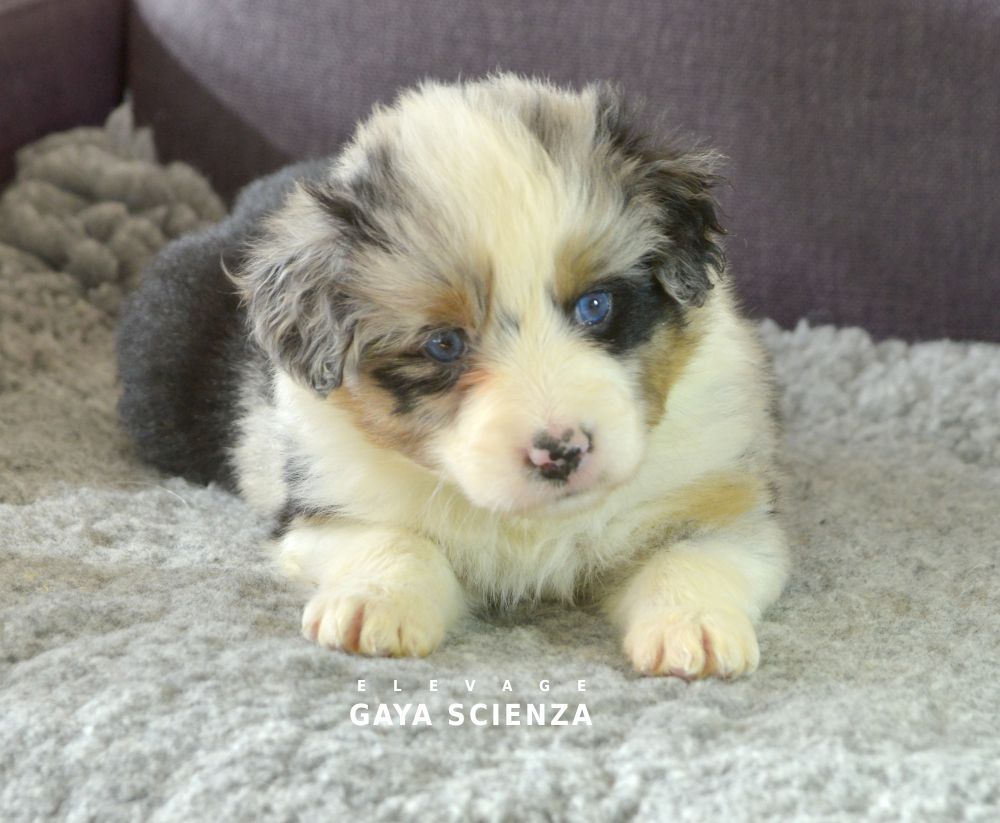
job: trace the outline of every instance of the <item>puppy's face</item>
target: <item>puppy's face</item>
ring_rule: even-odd
[[[710,158],[654,147],[636,135],[616,95],[598,87],[575,95],[511,77],[455,87],[425,86],[371,117],[325,179],[300,186],[270,222],[239,276],[258,340],[280,365],[353,415],[356,425],[378,444],[403,453],[455,484],[477,506],[500,511],[545,510],[586,500],[631,477],[643,455],[645,435],[663,414],[666,397],[697,342],[698,325],[692,308],[702,304],[721,256],[714,237],[719,230],[710,196]]]

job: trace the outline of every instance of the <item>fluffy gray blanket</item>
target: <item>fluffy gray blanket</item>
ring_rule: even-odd
[[[223,210],[205,182],[186,167],[157,165],[149,140],[121,115],[105,129],[61,134],[23,152],[18,180],[0,202],[0,771],[0,819],[27,820],[270,820],[362,818],[377,820],[758,820],[762,819],[995,820],[1000,816],[1000,422],[1000,347],[986,344],[872,342],[863,331],[802,327],[790,332],[762,324],[781,384],[789,478],[784,507],[797,561],[789,590],[760,628],[763,664],[752,678],[732,683],[644,679],[630,672],[612,631],[596,616],[554,608],[470,620],[429,660],[358,659],[313,647],[297,635],[302,597],[273,573],[260,545],[267,528],[228,493],[158,476],[135,462],[116,424],[112,328],[118,302],[151,252],[170,237],[218,218]],[[548,721],[580,719],[583,704],[590,725],[525,725],[530,706],[541,705]],[[493,705],[517,704],[521,725],[493,725]],[[403,726],[393,704],[412,704]],[[431,724],[411,725],[422,705]]]

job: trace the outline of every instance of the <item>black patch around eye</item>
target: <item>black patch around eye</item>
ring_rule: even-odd
[[[397,414],[406,414],[412,411],[422,398],[445,393],[455,386],[462,372],[462,367],[430,363],[421,354],[401,356],[397,361],[374,368],[371,375],[379,386],[394,396],[396,403],[393,412]]]
[[[587,291],[607,290],[612,296],[612,312],[606,321],[593,327],[576,327],[589,338],[595,340],[613,354],[623,354],[648,341],[660,325],[683,323],[683,312],[678,303],[666,294],[651,271],[631,277],[621,277],[593,284]],[[572,318],[576,303],[576,298],[564,306],[567,317]]]

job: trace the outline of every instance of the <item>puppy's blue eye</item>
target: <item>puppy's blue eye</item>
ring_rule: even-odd
[[[584,295],[577,301],[575,309],[575,316],[578,323],[585,326],[594,326],[606,320],[612,309],[612,298],[610,292],[596,291]]]
[[[424,350],[430,357],[439,362],[448,363],[456,361],[464,354],[466,347],[465,337],[462,331],[455,329],[436,331],[427,341],[424,346]]]

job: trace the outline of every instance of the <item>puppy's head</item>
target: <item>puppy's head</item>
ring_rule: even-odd
[[[669,390],[697,341],[696,309],[704,303],[723,264],[713,199],[713,156],[656,145],[640,135],[616,90],[596,85],[575,93],[503,75],[458,86],[426,85],[402,96],[392,108],[375,110],[322,180],[301,184],[272,218],[237,276],[258,341],[280,367],[353,415],[356,425],[378,444],[405,454],[455,484],[476,505],[500,511],[544,509],[566,498],[586,499],[630,478],[639,464],[647,431],[660,420]]]

